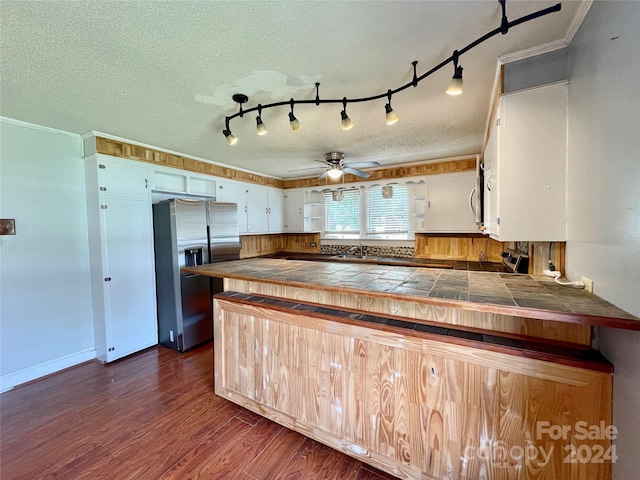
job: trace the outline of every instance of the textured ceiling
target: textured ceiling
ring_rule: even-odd
[[[250,96],[245,108],[278,101],[315,98],[315,82],[320,82],[320,98],[354,98],[380,94],[411,81],[413,59],[418,61],[418,76],[477,38],[500,25],[500,4],[496,1],[259,1],[19,1],[1,0],[1,44],[0,115],[83,135],[92,130],[231,166],[281,178],[311,176],[322,171],[290,171],[315,166],[326,151],[344,150],[348,161],[376,160],[387,165],[474,154],[481,150],[498,57],[563,39],[582,2],[563,1],[562,11],[513,28],[506,36],[498,35],[459,58],[464,70],[464,95],[451,98],[444,93],[454,69],[449,64],[417,85],[395,95],[392,103],[401,120],[391,127],[384,124],[384,100],[348,105],[347,110],[355,126],[349,131],[340,130],[340,105],[298,105],[294,111],[304,127],[293,133],[288,126],[288,106],[264,110],[262,117],[270,132],[259,138],[255,133],[255,113],[231,121],[231,128],[240,141],[231,148],[221,133],[225,117],[238,111],[230,96],[238,92]],[[507,1],[508,20],[554,5],[555,1]]]

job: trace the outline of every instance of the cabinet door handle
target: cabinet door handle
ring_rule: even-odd
[[[247,213],[247,206],[244,206],[244,212]]]
[[[474,216],[476,215],[476,211],[475,206],[473,200],[474,200],[473,197],[476,191],[476,187],[474,186],[471,191],[469,198],[469,205],[470,209]]]
[[[427,204],[427,208],[430,208],[430,201],[428,201]]]

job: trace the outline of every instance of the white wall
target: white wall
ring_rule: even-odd
[[[92,320],[85,190],[81,140],[78,136],[0,118],[0,217],[16,219],[16,236],[0,236],[0,390],[6,390],[12,386],[95,357]]]
[[[568,235],[566,254],[567,277],[576,280],[582,275],[594,279],[594,293],[640,317],[640,22],[640,1],[595,1],[568,50],[569,96]],[[599,349],[615,365],[613,421],[621,433],[616,442],[619,458],[614,467],[614,480],[637,478],[640,465],[638,450],[640,443],[640,332],[598,329]]]

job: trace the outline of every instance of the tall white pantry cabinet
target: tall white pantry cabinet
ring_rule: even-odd
[[[89,238],[91,281],[96,357],[101,361],[110,362],[158,343],[157,327],[151,196],[148,167],[143,164],[97,154],[85,158],[85,169]]]

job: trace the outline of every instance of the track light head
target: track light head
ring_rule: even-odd
[[[341,126],[342,130],[348,130],[352,128],[353,124],[351,120],[348,116],[345,110],[341,111]]]
[[[461,66],[457,66],[453,77],[446,91],[446,93],[452,96],[459,95],[463,93],[463,83],[462,72],[463,68]]]
[[[459,52],[456,49],[453,54],[454,70],[454,74],[450,83],[446,91],[447,95],[455,96],[459,95],[463,93],[463,84],[462,75],[463,67],[458,65]]]
[[[289,114],[289,118],[290,126],[292,131],[295,131],[301,128],[301,124],[300,123],[295,116],[293,112],[294,106],[294,100],[293,98],[290,100],[291,110]]]
[[[385,106],[386,114],[386,124],[388,125],[392,125],[396,123],[399,119],[398,115],[394,112],[390,104],[386,104]]]
[[[343,99],[343,109],[341,112],[341,126],[342,130],[348,130],[352,128],[353,124],[351,120],[348,116],[346,112],[346,108],[347,100],[345,96]]]
[[[292,111],[289,114],[289,118],[291,130],[295,131],[301,128],[301,124],[300,123],[294,115]]]
[[[257,128],[257,135],[261,136],[266,134],[269,132],[268,131],[262,120],[260,116],[256,116]]]
[[[234,145],[237,143],[238,139],[232,134],[230,130],[224,128],[223,133],[225,136],[229,145]]]
[[[261,136],[266,134],[269,132],[268,131],[261,118],[262,105],[260,103],[258,106],[258,116],[256,117],[257,127],[257,135]]]

